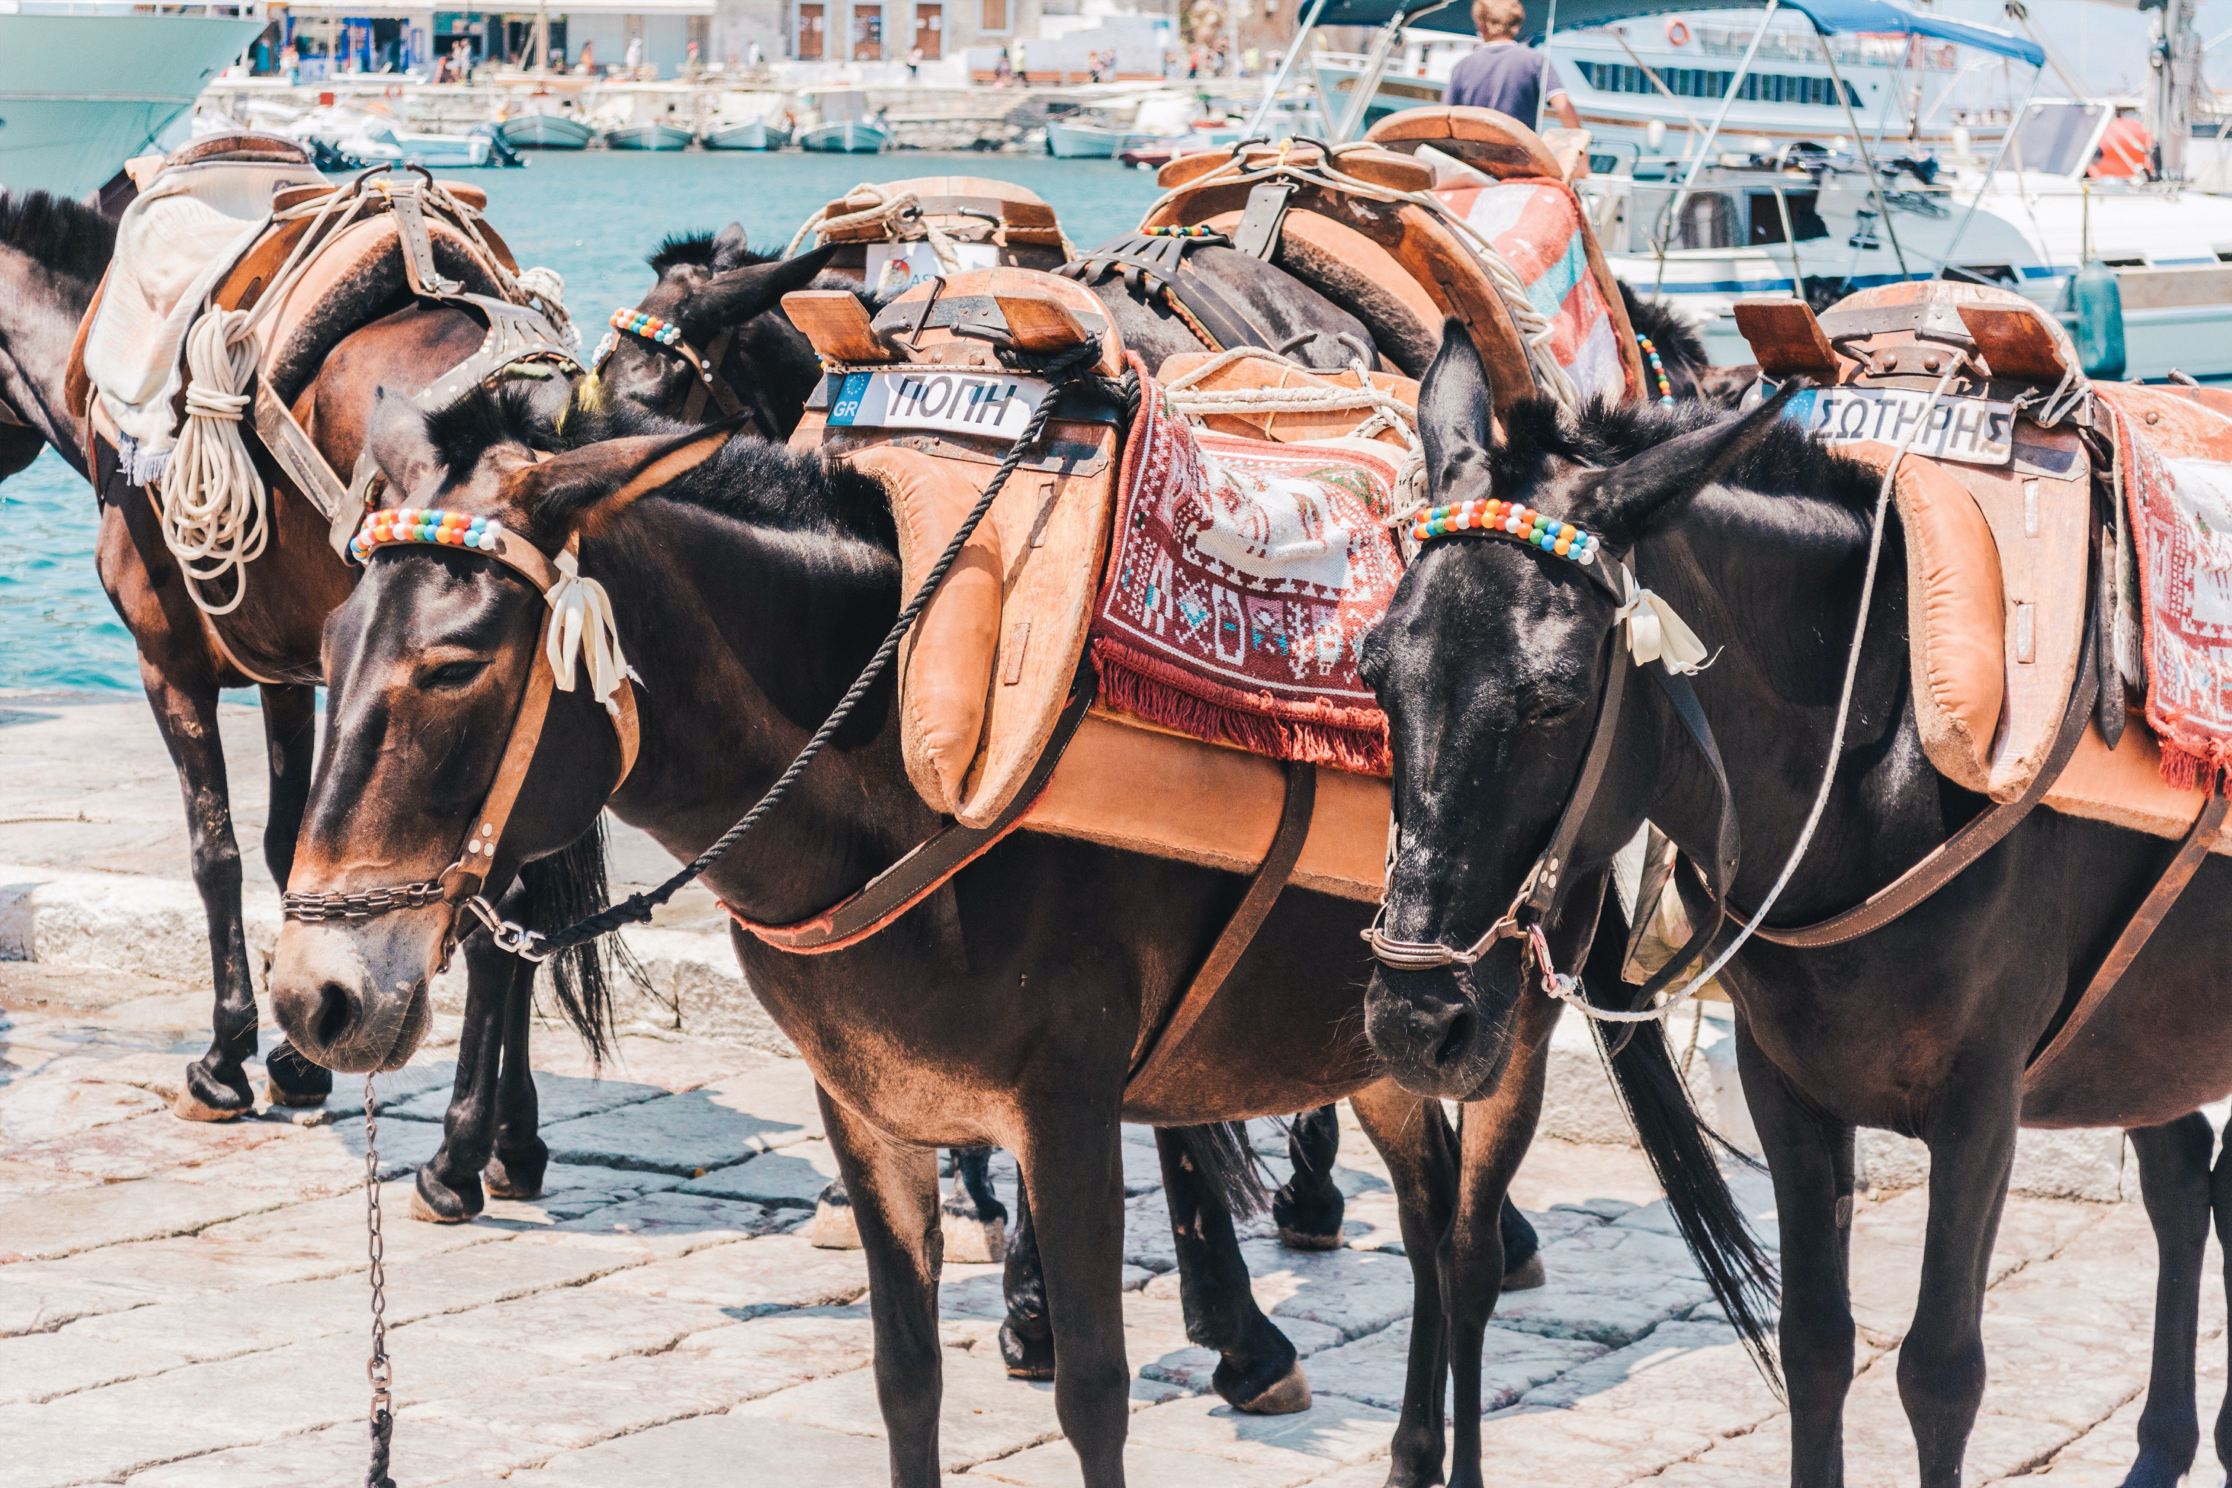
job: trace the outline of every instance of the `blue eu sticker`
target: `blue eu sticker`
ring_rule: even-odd
[[[836,397],[833,401],[827,421],[832,426],[850,426],[858,416],[870,379],[869,373],[852,373],[846,375]]]

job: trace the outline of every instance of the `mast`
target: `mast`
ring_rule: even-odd
[[[2195,24],[2195,0],[2161,0],[2149,59],[2151,74],[2144,120],[2154,137],[2159,175],[2166,180],[2183,180],[2203,48]]]
[[[536,48],[537,57],[535,69],[538,75],[547,76],[549,51],[549,22],[547,0],[539,0]]]

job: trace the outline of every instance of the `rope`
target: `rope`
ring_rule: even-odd
[[[649,922],[655,909],[718,862],[774,808],[849,717],[893,659],[904,640],[1026,453],[1039,441],[1060,400],[1061,389],[1100,357],[1100,340],[1095,336],[1043,367],[1051,386],[1026,428],[1006,453],[983,492],[855,681],[782,774],[745,815],[686,866],[649,892],[636,894],[549,936],[504,923],[494,929],[498,945],[538,963],[632,923]]]
[[[160,484],[163,539],[186,575],[188,596],[208,615],[224,615],[239,607],[247,591],[246,565],[262,553],[269,537],[267,491],[238,427],[251,400],[245,390],[254,374],[260,351],[248,311],[207,312],[192,325],[187,338],[186,420],[166,462]],[[236,573],[231,599],[219,604],[206,598],[200,586]]]
[[[888,197],[881,186],[862,182],[838,202],[826,204],[802,224],[783,253],[785,259],[794,257],[809,234],[818,238],[831,231],[875,223],[886,224],[892,241],[907,241],[900,224],[921,229],[921,236],[930,243],[944,274],[958,273],[961,267],[954,239],[934,221],[922,213],[919,196],[911,191]],[[865,196],[874,204],[848,213],[832,215],[833,208]]]
[[[1841,758],[1880,560],[1885,523],[1898,469],[1956,375],[1967,363],[1967,354],[1956,352],[1919,418],[1887,464],[1873,514],[1868,553],[1853,640],[1848,655],[1826,765],[1812,806],[1794,847],[1765,898],[1734,940],[1698,975],[1656,1007],[1632,1011],[1599,1008],[1588,1001],[1576,976],[1545,977],[1549,995],[1569,1003],[1595,1022],[1635,1023],[1664,1018],[1702,989],[1729,963],[1761,926],[1803,860],[1826,807]]]
[[[1150,205],[1141,220],[1149,220],[1166,205],[1207,185],[1236,186],[1285,176],[1303,183],[1331,183],[1350,195],[1385,203],[1407,203],[1423,209],[1468,242],[1518,332],[1537,390],[1570,416],[1579,416],[1580,393],[1551,350],[1555,322],[1533,305],[1525,282],[1492,241],[1429,192],[1404,192],[1351,176],[1334,166],[1335,150],[1324,150],[1315,166],[1291,164],[1283,147],[1277,159],[1269,165],[1249,171],[1236,155],[1229,164],[1201,178],[1172,189]]]

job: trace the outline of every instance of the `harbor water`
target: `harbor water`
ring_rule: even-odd
[[[1045,156],[907,153],[871,157],[735,153],[541,152],[527,169],[472,171],[464,177],[489,192],[489,217],[524,265],[545,264],[565,276],[569,309],[581,327],[586,353],[614,308],[637,302],[653,280],[644,260],[664,237],[741,223],[756,251],[779,253],[807,215],[856,184],[937,174],[982,175],[1007,180],[1037,192],[1054,206],[1072,243],[1088,248],[1133,227],[1156,192],[1152,173],[1097,160],[1056,160]],[[0,690],[138,691],[136,650],[100,587],[92,559],[97,523],[94,499],[86,483],[49,449],[25,472],[0,483]]]

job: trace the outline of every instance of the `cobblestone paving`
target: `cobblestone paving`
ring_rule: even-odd
[[[495,1202],[476,1224],[441,1228],[407,1219],[410,1168],[434,1150],[451,1069],[441,1038],[383,1085],[389,1315],[399,1397],[396,1474],[407,1485],[502,1479],[539,1486],[884,1483],[860,1255],[811,1248],[799,1230],[831,1161],[802,1064],[747,1050],[631,1035],[608,1079],[595,1081],[561,1030],[537,1033],[550,1191],[536,1202]],[[96,1483],[155,1488],[246,1488],[355,1480],[363,1466],[365,1287],[359,1103],[214,1127],[179,1122],[166,1109],[183,1064],[206,1043],[206,994],[141,977],[0,962],[0,1480],[11,1488]],[[1549,1285],[1508,1298],[1489,1339],[1486,1441],[1492,1482],[1601,1488],[1643,1481],[1742,1488],[1784,1481],[1787,1421],[1713,1312],[1634,1151],[1546,1142],[1531,1155],[1517,1192],[1543,1234]],[[1368,1488],[1381,1482],[1409,1325],[1409,1285],[1384,1172],[1353,1128],[1342,1143],[1349,1246],[1326,1254],[1287,1253],[1259,1227],[1245,1247],[1261,1302],[1304,1352],[1317,1401],[1306,1414],[1238,1417],[1206,1390],[1212,1359],[1185,1342],[1151,1140],[1128,1130],[1127,1347],[1134,1371],[1130,1479],[1153,1488]],[[2118,1483],[2131,1456],[2149,1343],[2155,1259],[2141,1207],[2013,1199],[2002,1231],[1986,1328],[1993,1378],[1968,1461],[1976,1484],[2027,1474],[2059,1488]],[[1001,1304],[995,1267],[952,1265],[945,1280],[943,1457],[954,1482],[1052,1486],[1077,1480],[1046,1386],[1006,1380],[993,1341]],[[1895,1389],[1896,1350],[1914,1294],[1923,1195],[1910,1192],[1861,1205],[1853,1248],[1862,1360],[1846,1432],[1855,1488],[1912,1482],[1912,1450]],[[2211,1415],[2224,1384],[2224,1304],[2213,1281],[2203,1307],[2202,1390]]]

